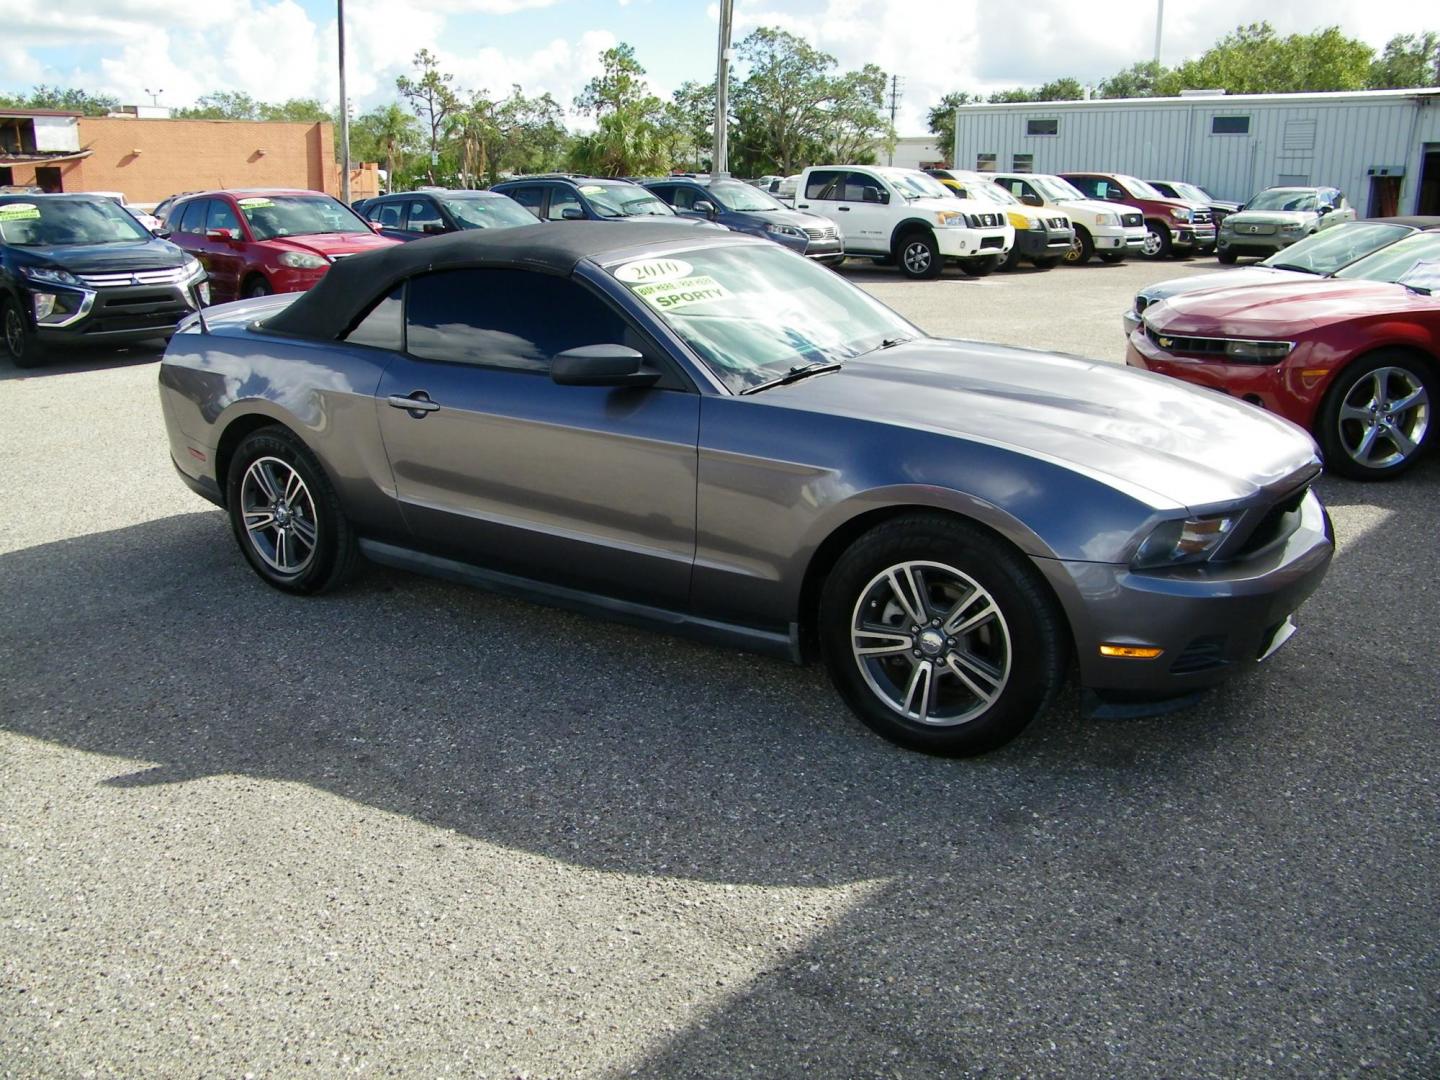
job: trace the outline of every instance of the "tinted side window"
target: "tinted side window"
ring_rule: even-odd
[[[418,199],[409,201],[406,231],[429,234],[443,232],[445,228],[442,217],[437,207],[429,199]]]
[[[380,299],[371,309],[345,336],[345,340],[352,343],[399,351],[403,348],[403,284]]]
[[[544,188],[537,186],[527,186],[513,189],[508,189],[505,193],[540,219]]]
[[[875,178],[866,174],[852,172],[846,175],[843,186],[843,191],[838,197],[848,202],[858,202],[877,203],[881,202],[881,186]]]
[[[185,233],[199,234],[203,232],[205,218],[209,200],[200,199],[184,204],[180,213],[178,231]]]
[[[696,201],[707,199],[706,194],[690,187],[679,187],[673,190],[673,198],[669,200],[677,211],[686,210],[693,210]]]
[[[1083,194],[1091,198],[1103,198],[1104,181],[1097,178],[1067,176],[1066,179]]]
[[[647,188],[654,195],[674,207],[677,191],[676,187],[669,185],[661,185]]]
[[[564,211],[567,209],[583,211],[583,207],[577,194],[569,189],[552,189],[547,216],[548,220],[555,221],[564,220]]]
[[[825,195],[826,189],[834,182],[842,178],[844,174],[836,171],[815,171],[809,175],[805,190],[806,199],[839,198],[839,194]]]
[[[238,218],[230,204],[221,199],[209,200],[209,208],[205,226],[205,230],[222,229],[230,230],[232,236],[238,239],[243,236]]]
[[[621,316],[600,298],[569,279],[532,272],[504,269],[466,269],[431,273],[411,279],[406,309],[406,347],[411,354],[421,358],[547,373],[553,354],[582,345],[627,343],[627,328]]]

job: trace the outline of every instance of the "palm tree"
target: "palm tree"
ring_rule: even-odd
[[[387,183],[393,191],[394,178],[398,169],[403,168],[404,155],[415,146],[421,134],[417,120],[397,104],[392,103],[376,109],[362,117],[360,123],[364,125],[368,134],[383,157],[387,173]]]

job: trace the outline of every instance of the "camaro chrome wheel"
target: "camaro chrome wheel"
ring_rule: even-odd
[[[890,740],[913,749],[954,756],[982,753],[1012,740],[1044,706],[1059,685],[1067,653],[1062,618],[1052,593],[1029,561],[1005,541],[980,527],[952,515],[918,512],[883,522],[859,538],[842,554],[826,578],[820,599],[818,637],[833,681],[851,709],[868,726]]]
[[[1404,472],[1434,438],[1432,398],[1437,391],[1437,376],[1416,357],[1401,350],[1381,350],[1341,371],[1328,394],[1317,421],[1317,435],[1325,454],[1326,465],[1331,471],[1359,479],[1381,479]]]
[[[864,681],[885,705],[910,721],[945,727],[963,724],[987,711],[1004,689],[1011,673],[1011,642],[1007,622],[990,593],[964,572],[940,562],[907,562],[886,568],[869,582],[858,599],[852,617],[852,651]]]
[[[249,464],[241,483],[241,514],[249,543],[262,561],[277,573],[292,576],[302,574],[314,558],[317,541],[316,511],[312,497],[299,472],[277,457],[261,457]]]
[[[230,460],[226,477],[226,501],[233,532],[249,564],[266,582],[284,591],[309,594],[332,588],[345,580],[358,560],[357,542],[337,495],[320,464],[306,446],[287,429],[275,425],[245,435]]]

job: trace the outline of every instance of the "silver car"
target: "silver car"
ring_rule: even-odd
[[[1332,187],[1274,187],[1263,190],[1237,212],[1226,216],[1220,226],[1217,243],[1217,258],[1221,263],[1232,264],[1241,256],[1266,256],[1280,250],[1321,229],[1356,218],[1356,213],[1340,190]]]
[[[227,510],[241,552],[264,581],[291,594],[319,593],[341,584],[363,556],[378,562],[791,659],[822,658],[853,712],[882,735],[923,751],[972,755],[1011,740],[1053,696],[1072,662],[1094,707],[1130,709],[1192,694],[1265,657],[1292,634],[1294,613],[1324,577],[1333,549],[1329,520],[1310,487],[1320,468],[1312,440],[1295,426],[1223,396],[1110,365],[994,345],[932,339],[844,279],[770,242],[736,235],[581,223],[453,233],[341,261],[311,292],[211,308],[174,335],[159,375],[172,459],[187,485]],[[563,641],[544,665],[564,678]]]

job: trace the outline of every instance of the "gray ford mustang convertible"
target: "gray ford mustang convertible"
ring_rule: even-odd
[[[363,555],[374,561],[792,658],[822,657],[846,702],[875,731],[906,746],[950,755],[983,752],[1014,737],[1054,693],[1072,656],[1091,706],[1135,710],[1189,695],[1266,656],[1292,633],[1294,612],[1321,581],[1334,550],[1328,518],[1309,486],[1321,469],[1311,440],[1297,428],[1241,402],[1123,367],[992,345],[932,339],[839,276],[763,240],[576,222],[441,236],[339,262],[310,293],[227,304],[181,326],[160,368],[161,395],[173,458],[183,480],[227,511],[242,552],[263,580],[290,593],[317,593],[340,584]]]

